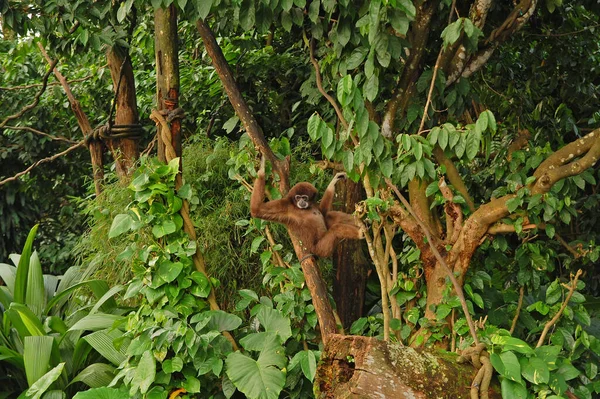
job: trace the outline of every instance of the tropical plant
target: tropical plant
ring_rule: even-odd
[[[122,318],[113,298],[123,287],[109,288],[106,282],[99,280],[82,281],[78,267],[70,267],[63,276],[43,275],[37,251],[32,251],[33,242],[38,228],[37,224],[31,229],[21,255],[10,255],[15,266],[0,262],[0,276],[7,286],[0,286],[0,313],[3,323],[0,333],[0,364],[5,370],[3,396],[9,398],[65,398],[86,387],[100,387],[108,384],[114,376],[114,367],[122,361],[123,353],[113,347],[112,340],[120,335],[118,331],[112,329],[113,324]],[[86,287],[93,296],[82,294],[79,289]]]

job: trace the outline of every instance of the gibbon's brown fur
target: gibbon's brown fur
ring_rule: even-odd
[[[253,188],[250,205],[252,217],[281,223],[285,225],[300,242],[302,246],[308,253],[323,257],[331,256],[335,244],[340,240],[345,238],[354,239],[362,239],[362,234],[355,222],[353,216],[342,212],[332,211],[332,207],[335,185],[337,181],[347,178],[345,173],[337,173],[328,186],[319,205],[315,204],[318,192],[312,184],[305,182],[298,183],[291,189],[285,198],[264,202],[265,196],[265,160],[263,156]]]

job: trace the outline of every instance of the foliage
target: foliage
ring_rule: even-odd
[[[291,269],[272,268],[272,286],[282,287],[282,292],[274,298],[278,309],[265,297],[249,313],[263,328],[265,332],[251,332],[258,327],[245,327],[246,335],[239,341],[247,351],[259,352],[257,362],[238,352],[233,353],[231,344],[220,332],[238,330],[243,320],[232,314],[217,310],[210,310],[206,300],[213,286],[218,286],[218,281],[194,270],[192,258],[196,251],[195,243],[190,241],[183,229],[183,221],[179,213],[184,201],[194,198],[188,183],[175,191],[175,178],[178,172],[179,158],[165,165],[149,159],[136,172],[130,186],[134,200],[123,214],[115,215],[108,234],[112,239],[125,234],[132,237],[151,229],[152,237],[147,245],[136,239],[119,256],[133,259],[133,278],[128,284],[124,299],[138,297],[139,303],[138,310],[129,314],[124,337],[131,341],[127,348],[127,358],[120,366],[120,371],[113,384],[123,383],[128,387],[130,396],[145,395],[164,397],[173,389],[183,388],[187,392],[219,392],[221,385],[232,394],[237,388],[252,398],[264,395],[254,383],[260,382],[269,386],[277,393],[287,385],[291,391],[290,397],[302,397],[310,385],[303,384],[298,373],[301,369],[311,380],[314,376],[315,357],[313,352],[298,352],[298,345],[301,340],[314,338],[314,330],[317,320],[298,266]],[[244,290],[236,310],[241,311],[259,298],[253,291]],[[241,363],[267,376],[257,378],[239,375]],[[293,354],[288,378],[281,370]],[[263,252],[262,258],[267,266],[271,257]],[[300,365],[297,372],[290,372],[296,365]],[[294,330],[290,324],[290,317],[294,322]],[[222,372],[225,365],[228,378]],[[304,325],[308,315],[309,325]]]
[[[120,288],[109,289],[105,281],[97,280],[80,281],[81,275],[77,267],[69,268],[64,276],[42,275],[42,268],[36,251],[32,251],[33,242],[38,228],[37,224],[30,232],[21,255],[10,255],[16,266],[0,263],[0,276],[7,285],[0,287],[0,314],[3,320],[3,327],[0,333],[0,357],[5,373],[2,377],[5,397],[25,397],[30,398],[71,396],[86,387],[99,387],[109,384],[114,375],[115,366],[105,362],[104,356],[108,361],[124,356],[112,346],[102,346],[98,339],[111,334],[110,329],[113,323],[120,318],[116,303],[113,298]],[[94,293],[95,300],[77,293],[81,287],[87,287]],[[86,335],[89,330],[96,331]]]

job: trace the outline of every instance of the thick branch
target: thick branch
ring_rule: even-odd
[[[462,195],[466,202],[470,211],[472,212],[476,209],[473,201],[461,176],[453,161],[445,156],[444,152],[437,144],[434,148],[433,154],[436,160],[440,165],[444,165],[446,168],[446,174],[450,182],[455,189]]]
[[[438,5],[437,1],[422,2],[417,8],[415,20],[411,25],[413,29],[410,33],[412,47],[407,61],[397,86],[392,97],[387,104],[382,124],[381,131],[384,137],[392,137],[394,128],[396,113],[400,107],[406,100],[411,91],[411,87],[418,77],[419,67],[423,56],[426,50],[426,43],[429,36],[430,25],[433,14]]]
[[[236,113],[240,119],[246,131],[254,144],[259,150],[271,163],[284,184],[285,192],[289,187],[288,177],[289,173],[289,165],[284,162],[278,161],[270,148],[258,123],[254,117],[250,108],[243,97],[241,92],[238,87],[231,70],[226,60],[220,47],[217,43],[213,33],[205,22],[200,18],[196,24],[199,33],[204,43],[207,52],[210,57],[217,72],[229,99]]]

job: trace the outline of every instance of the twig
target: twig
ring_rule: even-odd
[[[545,325],[541,335],[535,348],[541,347],[544,342],[546,336],[551,327],[556,323],[564,311],[570,300],[576,288],[578,280],[582,273],[580,268],[576,273],[574,278],[572,279],[570,288],[568,293],[559,310],[553,318]]]
[[[561,33],[551,33],[541,34],[529,33],[527,36],[551,37],[558,37],[574,35],[584,32],[596,27],[600,26],[600,23],[588,26],[576,31]]]
[[[444,47],[442,47],[439,52],[433,71],[432,80],[430,86],[426,103],[423,114],[418,131],[418,135],[421,135],[423,130],[424,124],[427,118],[428,110],[430,105],[437,74],[438,73],[440,61],[443,55]]]
[[[41,164],[44,163],[50,162],[78,148],[85,146],[85,141],[82,140],[76,144],[59,153],[55,154],[52,156],[39,160],[33,164],[23,171],[18,173],[13,176],[0,181],[0,186],[1,186],[11,181],[13,181],[26,174]]]
[[[19,131],[29,131],[39,135],[47,137],[54,141],[61,141],[66,142],[71,144],[75,144],[79,142],[60,136],[54,136],[50,134],[46,133],[30,127],[24,126],[10,126],[6,125],[3,129],[15,130]]]
[[[468,309],[462,288],[455,277],[453,273],[435,246],[432,240],[430,231],[425,225],[422,220],[418,217],[409,203],[406,199],[400,192],[397,187],[393,184],[389,178],[384,179],[387,184],[393,191],[419,225],[426,237],[431,250],[436,259],[446,272],[453,285],[462,307],[472,337],[476,345],[479,343],[474,324]]]
[[[2,128],[10,121],[21,117],[28,111],[36,107],[40,101],[41,95],[45,92],[47,85],[49,77],[57,64],[58,60],[54,60],[50,65],[48,69],[44,75],[42,81],[42,85],[40,89],[36,95],[35,94],[34,100],[31,104],[24,106],[20,111],[15,114],[9,116],[0,124],[0,128]]]
[[[524,295],[524,286],[521,286],[519,296],[518,303],[515,315],[513,319],[511,327],[509,331],[511,335],[512,335],[516,327],[517,322],[519,317],[522,306]]]
[[[34,84],[17,86],[9,87],[0,87],[0,90],[6,91],[23,90],[41,86],[44,84],[42,83],[36,83]],[[92,75],[88,75],[88,76],[71,80],[68,81],[69,84],[72,83],[80,82],[85,81],[90,79],[94,76]],[[54,86],[61,85],[61,82],[50,82],[46,84],[48,85],[46,86]]]

